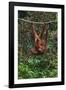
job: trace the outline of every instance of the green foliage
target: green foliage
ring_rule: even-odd
[[[18,74],[19,75],[19,80],[20,78],[42,78],[42,77],[56,77],[57,76],[57,59],[55,59],[57,57],[54,55],[50,57],[50,54],[48,53],[46,55],[40,55],[40,56],[37,56],[35,55],[29,58],[29,59],[27,63],[24,63],[24,59],[22,59],[21,58],[19,59],[20,62],[19,62],[19,68],[18,68],[19,74]],[[21,60],[20,60],[21,59]]]
[[[29,57],[27,62],[25,62],[25,58],[27,58],[27,53],[28,53],[30,48],[34,47],[34,42],[32,37],[31,26],[29,23],[23,22],[25,23],[21,22],[21,24],[19,23],[18,31],[19,29],[18,36],[18,40],[19,38],[18,44],[21,44],[22,48],[23,51],[19,53],[23,53],[21,54],[19,54],[18,57],[18,77],[19,79],[34,78],[44,78],[53,77],[57,77],[58,73],[57,74],[58,70],[57,72],[58,69],[57,52],[57,23],[55,23],[49,24],[48,33],[48,49],[47,53],[46,53],[39,55],[32,55]],[[19,17],[26,19],[28,18],[29,19],[35,21],[46,21],[57,20],[57,13],[51,12],[31,12],[33,11],[29,12],[29,11],[27,12],[21,12],[19,13]],[[42,25],[35,25],[36,29],[36,31],[40,32],[41,29],[42,31]]]
[[[28,12],[24,11],[20,11],[19,9],[18,14],[19,12],[18,17],[19,18],[23,18],[27,16],[28,15],[29,16]]]

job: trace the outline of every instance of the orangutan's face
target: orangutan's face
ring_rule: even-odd
[[[44,44],[41,40],[37,40],[36,44],[37,42],[36,47],[37,51],[42,52],[44,52]]]

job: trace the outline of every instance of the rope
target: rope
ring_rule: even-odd
[[[45,24],[43,23],[47,24],[57,22],[57,20],[46,22],[38,22],[27,20],[19,18],[18,17],[19,20],[29,23],[41,24]]]

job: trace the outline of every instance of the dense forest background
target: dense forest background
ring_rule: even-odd
[[[58,61],[57,56],[57,22],[55,22],[47,24],[48,30],[48,51],[46,53],[39,55],[32,55],[28,58],[28,62],[26,64],[25,59],[26,57],[27,59],[27,55],[28,53],[30,48],[34,47],[34,42],[32,38],[31,23],[27,23],[27,22],[20,20],[22,19],[31,20],[29,21],[44,22],[57,21],[57,13],[55,12],[46,12],[30,11],[18,11],[18,19],[19,17],[18,22],[18,77],[19,79],[38,78],[46,78],[53,77],[57,77],[58,73],[57,72],[58,68],[57,67],[58,63],[57,59]],[[40,24],[35,24],[35,28],[37,32],[40,32],[42,29],[42,25]]]

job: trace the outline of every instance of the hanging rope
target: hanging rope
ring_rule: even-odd
[[[46,22],[38,22],[27,20],[19,18],[17,19],[28,23],[30,23],[41,24],[47,24],[57,22],[57,20]]]
[[[58,21],[56,20],[45,22],[37,22],[24,19],[18,18],[18,20],[29,23],[41,24],[43,25],[44,24],[56,23]],[[22,45],[20,44],[17,46],[22,47]]]

